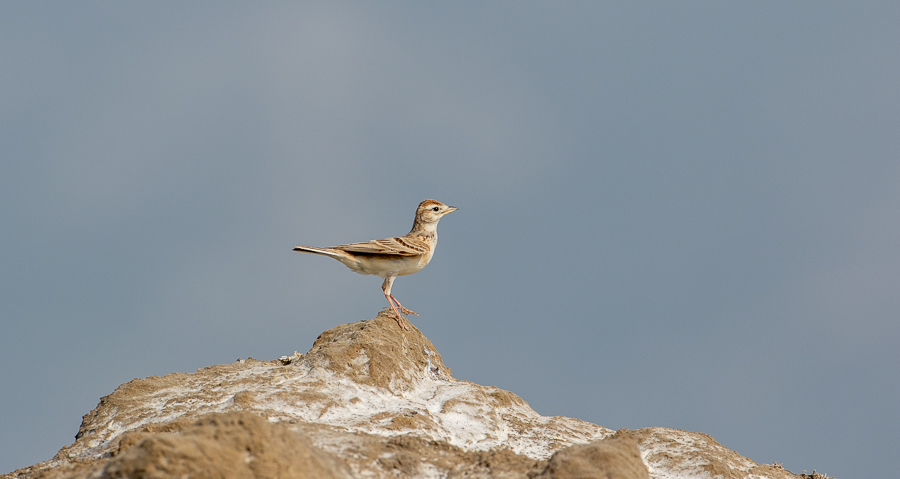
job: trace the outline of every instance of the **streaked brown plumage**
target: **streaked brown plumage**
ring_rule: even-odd
[[[401,329],[408,329],[403,322],[404,318],[401,314],[419,314],[404,307],[390,292],[394,279],[398,276],[410,275],[421,270],[430,262],[437,244],[437,224],[443,216],[458,209],[430,199],[421,202],[417,209],[414,224],[410,232],[402,236],[342,245],[326,248],[303,246],[295,246],[294,251],[324,255],[336,259],[355,272],[367,275],[374,275],[384,278],[382,289]]]

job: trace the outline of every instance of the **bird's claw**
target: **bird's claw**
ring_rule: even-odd
[[[408,322],[408,319],[404,317],[397,311],[390,307],[386,307],[381,311],[384,311],[395,314],[387,314],[396,321],[401,330],[410,330],[403,322]],[[409,314],[405,310],[403,314]]]

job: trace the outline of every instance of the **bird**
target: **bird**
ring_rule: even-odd
[[[407,309],[392,295],[391,290],[394,280],[399,276],[411,275],[423,269],[432,259],[438,242],[437,229],[438,222],[444,216],[459,209],[432,199],[427,199],[418,205],[411,231],[407,235],[323,248],[306,246],[295,246],[293,251],[327,256],[339,261],[356,273],[367,275],[375,275],[384,279],[382,289],[401,331],[408,329],[404,323],[410,321],[400,313],[419,315],[414,311]]]

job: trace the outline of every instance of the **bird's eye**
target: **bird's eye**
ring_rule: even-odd
[[[439,211],[439,207],[435,206],[433,209],[433,211]]]

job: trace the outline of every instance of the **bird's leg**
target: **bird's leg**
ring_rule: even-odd
[[[401,315],[394,303],[396,301],[390,293],[391,288],[394,278],[395,277],[387,277],[382,286],[385,296],[389,303],[391,308],[395,314],[394,318],[397,322],[402,331],[408,329],[404,323],[405,318]],[[401,305],[400,307],[405,310]],[[396,303],[399,305],[399,302]]]
[[[393,295],[390,295],[390,297],[397,305],[402,313],[407,315],[411,314],[416,315],[420,315],[414,311],[408,309],[403,306],[400,303]]]
[[[419,316],[416,312],[404,307],[391,293],[391,289],[394,278],[389,278],[384,281],[382,288],[388,300],[395,312],[399,309],[399,311],[406,315],[413,314]]]
[[[394,314],[393,318],[397,323],[401,330],[407,330],[409,329],[404,323],[407,319],[402,316],[394,305],[391,301],[390,295],[386,295],[386,299],[388,299]]]

